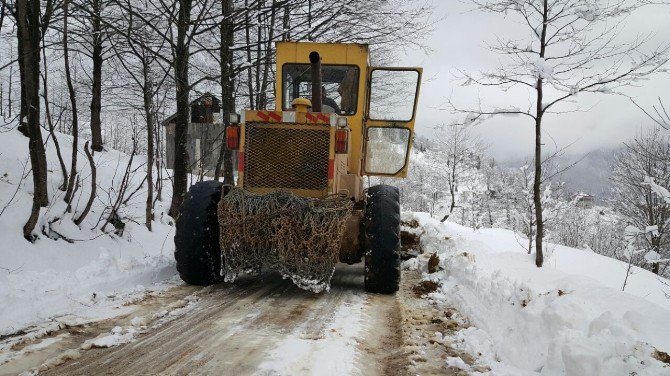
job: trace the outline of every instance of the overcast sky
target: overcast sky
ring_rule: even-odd
[[[459,69],[475,72],[499,66],[500,57],[486,49],[486,43],[494,41],[496,37],[518,36],[519,30],[523,30],[515,21],[498,16],[474,11],[470,2],[454,0],[435,0],[436,10],[435,18],[440,19],[426,44],[433,50],[427,53],[420,51],[408,51],[403,55],[401,64],[425,67],[416,129],[419,134],[429,135],[433,126],[451,121],[456,118],[445,110],[445,102],[449,97],[461,107],[475,106],[480,97],[483,105],[499,106],[513,104],[525,108],[529,102],[529,94],[523,90],[514,90],[507,92],[485,89],[474,86],[463,87],[456,77]],[[577,154],[600,148],[617,146],[634,135],[641,127],[650,126],[642,113],[627,99],[612,95],[583,94],[577,97],[579,106],[590,111],[563,115],[552,115],[545,119],[545,141],[551,147],[553,139],[560,148],[574,142],[569,149],[570,153]],[[489,120],[476,127],[489,145],[491,154],[501,160],[524,158],[531,153],[534,141],[533,121],[525,117],[501,117]],[[642,9],[626,19],[622,37],[627,39],[641,33],[653,32],[655,45],[663,41],[670,42],[670,6],[660,6]],[[666,103],[670,103],[670,74],[664,74],[644,83],[644,87],[627,89],[626,93],[635,97],[641,103],[651,106],[659,95],[665,99]]]

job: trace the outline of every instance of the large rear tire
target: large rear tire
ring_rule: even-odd
[[[197,183],[191,187],[180,209],[180,214],[176,222],[176,231],[174,239],[175,245],[175,256],[177,267],[180,276],[187,284],[206,286],[214,284],[221,281],[220,273],[221,267],[221,253],[219,235],[219,226],[217,214],[217,207],[222,194],[222,183],[215,181],[206,181]]]
[[[400,277],[400,215],[399,192],[395,186],[379,185],[369,188],[365,216],[365,289],[370,292],[388,294],[394,293],[399,289]]]

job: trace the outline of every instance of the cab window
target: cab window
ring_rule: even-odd
[[[376,68],[372,72],[370,78],[369,116],[371,120],[398,122],[411,122],[414,118],[416,107],[416,101],[420,76],[419,72],[415,70],[393,69]]]
[[[407,163],[407,157],[409,150],[411,132],[409,128],[397,127],[367,127],[365,172],[369,174],[382,175],[395,175],[404,169]]]
[[[322,111],[347,116],[354,115],[357,111],[358,88],[360,71],[357,66],[339,65],[322,65]],[[290,110],[293,100],[300,97],[311,99],[312,92],[311,75],[311,64],[284,64],[283,71],[282,89],[283,93],[283,110]]]

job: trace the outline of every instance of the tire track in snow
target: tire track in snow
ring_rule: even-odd
[[[376,304],[376,296],[364,294],[362,265],[349,266],[341,265],[334,275],[331,292],[318,295],[298,289],[291,282],[273,274],[252,278],[241,278],[236,284],[225,284],[199,290],[197,305],[184,315],[145,334],[140,335],[132,342],[114,348],[92,349],[81,353],[81,357],[41,374],[50,375],[80,375],[101,374],[126,375],[149,374],[176,375],[199,374],[339,374],[358,374],[358,364],[370,362],[359,359],[369,355],[360,353],[358,347],[363,326],[364,312]],[[300,343],[297,352],[290,353],[291,342]],[[322,372],[324,365],[332,366],[335,371]],[[383,327],[373,331],[386,333],[389,328]]]
[[[336,309],[328,315],[322,315],[325,309],[319,309],[309,314],[309,319],[303,324],[294,329],[270,354],[270,359],[260,365],[260,369],[267,375],[291,375],[298,374],[321,375],[349,375],[356,371],[355,362],[358,340],[362,324],[362,311],[365,307],[365,298],[360,294],[356,293],[346,297]]]

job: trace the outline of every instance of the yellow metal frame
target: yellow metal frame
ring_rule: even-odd
[[[419,67],[370,67],[368,77],[367,98],[371,98],[371,85],[370,85],[372,73],[376,70],[395,71],[414,71],[418,73],[417,78],[417,84],[413,106],[413,110],[411,119],[407,121],[379,120],[373,119],[366,117],[365,124],[365,137],[364,148],[367,143],[367,129],[377,127],[407,128],[410,132],[408,147],[403,168],[396,173],[392,174],[370,173],[366,171],[363,162],[363,174],[369,176],[381,176],[403,178],[407,177],[409,166],[409,158],[414,137],[414,129],[422,76],[424,70]],[[366,113],[370,114],[370,101],[367,99]]]
[[[369,67],[369,47],[364,44],[341,44],[294,42],[277,42],[276,47],[276,106],[274,111],[246,111],[245,122],[260,122],[271,128],[307,129],[316,125],[330,125],[329,176],[327,190],[308,190],[290,189],[291,192],[304,197],[321,197],[342,191],[350,191],[352,198],[359,200],[362,193],[362,175],[377,175],[403,178],[407,176],[409,157],[414,135],[414,126],[422,73],[422,68]],[[307,113],[299,109],[291,115],[292,121],[287,123],[283,116],[288,111],[283,111],[283,68],[286,63],[310,64],[309,54],[314,51],[318,52],[323,65],[351,65],[359,68],[356,114],[346,117],[350,131],[348,154],[334,154],[335,128],[330,120],[334,114]],[[412,119],[408,121],[388,121],[369,119],[370,80],[372,72],[376,69],[419,72]],[[410,135],[406,158],[404,167],[396,174],[376,174],[364,172],[366,132],[369,127],[401,127],[410,129]],[[277,190],[277,188],[259,188],[243,187],[245,170],[238,173],[238,184],[251,192],[260,193],[267,193]],[[242,123],[240,135],[240,157],[244,159],[245,141],[245,127]],[[319,120],[310,120],[314,115],[320,116]]]
[[[367,44],[340,44],[297,42],[278,42],[276,46],[277,56],[277,71],[276,75],[278,82],[276,86],[276,109],[282,109],[283,101],[282,83],[283,75],[283,65],[289,63],[310,64],[309,54],[314,51],[319,52],[323,65],[355,65],[359,67],[357,106],[357,111],[355,115],[347,117],[351,131],[350,135],[351,139],[348,172],[352,174],[360,174],[362,161],[363,139],[363,121],[367,106],[367,91],[369,56],[369,49]]]

